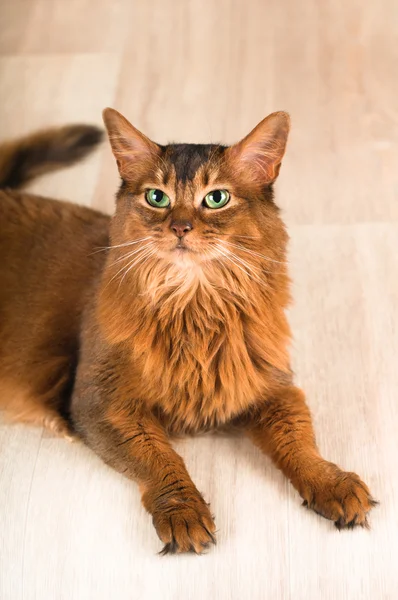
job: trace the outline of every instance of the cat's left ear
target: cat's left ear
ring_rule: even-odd
[[[114,156],[115,156],[121,177],[127,179],[133,176],[149,166],[153,165],[153,161],[161,154],[161,148],[155,143],[134,127],[126,118],[117,111],[111,108],[106,108],[103,112],[103,117]]]
[[[242,169],[257,181],[266,184],[272,183],[278,177],[282,159],[284,155],[290,126],[290,118],[288,113],[280,111],[271,114],[262,121],[242,140],[238,143],[230,147],[227,151],[227,157],[235,168]]]

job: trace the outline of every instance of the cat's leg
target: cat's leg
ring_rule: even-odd
[[[264,452],[270,455],[276,465],[289,479],[304,500],[304,504],[323,516],[334,521],[337,528],[350,527],[356,525],[367,526],[367,514],[376,503],[372,498],[368,488],[355,473],[345,472],[334,464],[322,458],[316,446],[311,417],[303,392],[294,386],[287,386],[265,402],[260,411],[247,425],[247,432],[255,444]]]
[[[165,544],[162,553],[201,552],[214,542],[215,525],[208,506],[190,478],[182,458],[173,449],[161,424],[148,412],[141,408],[132,411],[131,407],[108,410],[107,416],[91,424],[82,434],[88,444],[108,464],[126,476],[137,481],[141,490],[143,505],[152,516],[154,525],[159,537]]]

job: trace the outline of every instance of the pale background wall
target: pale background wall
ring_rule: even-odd
[[[122,111],[136,126],[159,141],[234,141],[272,110],[287,109],[294,120],[291,141],[276,192],[292,237],[290,254],[295,300],[290,316],[295,335],[293,359],[299,383],[307,390],[321,448],[327,457],[361,474],[381,503],[371,516],[372,531],[337,532],[331,524],[302,508],[298,496],[265,457],[244,440],[212,436],[183,440],[177,444],[200,490],[211,501],[219,530],[217,546],[207,556],[157,557],[160,544],[141,505],[136,487],[103,465],[88,449],[53,438],[38,428],[0,425],[0,600],[140,600],[242,600],[393,600],[398,598],[398,435],[397,307],[398,303],[398,7],[395,0],[302,0],[67,0],[2,0],[0,7],[0,103],[1,137],[14,136],[41,126],[77,121],[101,123],[101,108],[110,105]],[[86,163],[36,182],[32,190],[111,211],[118,174],[106,146]]]

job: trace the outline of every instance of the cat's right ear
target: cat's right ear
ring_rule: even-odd
[[[116,159],[120,174],[123,179],[127,179],[136,173],[141,171],[146,166],[154,161],[161,152],[161,148],[138,130],[122,115],[117,111],[111,108],[106,108],[103,112],[103,119],[109,138],[113,153]]]

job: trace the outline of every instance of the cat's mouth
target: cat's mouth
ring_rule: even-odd
[[[183,240],[180,240],[176,245],[173,250],[179,253],[193,252],[191,248],[190,248],[185,244]]]
[[[171,257],[172,262],[180,266],[185,268],[193,265],[200,261],[200,253],[187,244],[184,240],[180,240],[170,251]]]

